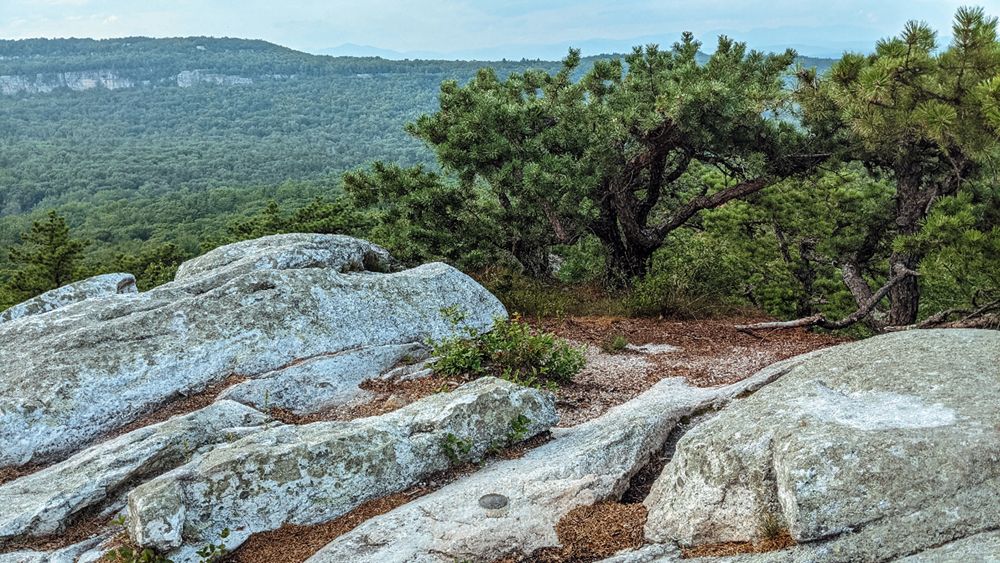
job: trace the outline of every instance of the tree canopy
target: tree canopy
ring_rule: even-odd
[[[623,60],[595,61],[593,68],[577,81],[572,79],[581,58],[573,49],[557,74],[533,70],[500,80],[492,69],[482,69],[465,87],[452,80],[441,84],[440,109],[407,125],[406,130],[432,147],[443,170],[456,178],[458,192],[466,194],[466,204],[491,214],[485,222],[496,232],[480,231],[480,236],[513,255],[528,272],[539,277],[549,272],[548,257],[554,244],[571,244],[590,234],[603,244],[611,284],[627,283],[646,272],[648,260],[672,232],[701,211],[749,195],[777,181],[811,169],[820,161],[802,131],[781,118],[789,109],[790,100],[782,77],[797,55],[791,50],[779,55],[747,51],[745,45],[721,36],[716,53],[703,65],[696,60],[700,44],[688,33],[668,51],[653,45],[636,49]],[[387,174],[383,165],[369,173],[359,171],[346,176],[346,189],[352,193],[444,193],[441,177],[422,177],[418,174]],[[694,161],[719,169],[726,179],[721,185],[702,184],[686,172]],[[423,203],[434,199],[413,195]]]
[[[913,324],[918,318],[920,289],[915,274],[927,247],[904,242],[919,235],[939,198],[956,195],[976,177],[984,158],[997,150],[999,126],[997,110],[1000,93],[1000,45],[997,40],[997,18],[986,16],[981,8],[962,7],[956,14],[951,45],[939,52],[935,34],[925,23],[909,22],[898,37],[878,41],[874,54],[848,53],[821,77],[811,70],[800,73],[799,101],[804,109],[804,123],[814,135],[826,141],[841,161],[859,161],[877,176],[887,178],[895,189],[890,202],[892,222],[886,225],[866,225],[872,236],[826,257],[841,269],[844,281],[861,309],[875,310],[870,322],[878,328]],[[891,305],[882,311],[877,296],[880,289],[887,289]],[[898,236],[888,257],[888,270],[879,272],[886,257],[881,251]],[[876,273],[886,280],[883,288],[871,285]]]
[[[70,239],[65,218],[57,215],[55,209],[48,212],[48,221],[44,222],[35,221],[29,232],[20,234],[23,244],[19,246],[9,246],[8,257],[11,263],[23,266],[0,288],[0,297],[8,306],[80,279],[78,269],[82,256],[83,249],[90,244],[89,240]]]

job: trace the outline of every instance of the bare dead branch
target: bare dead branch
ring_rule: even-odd
[[[957,322],[967,321],[982,315],[994,309],[1000,309],[1000,301],[994,301],[973,310],[955,308],[940,312],[927,318],[916,326],[917,329],[931,328],[947,321],[948,317],[954,314],[959,314],[966,315]]]
[[[888,293],[894,286],[910,276],[919,276],[918,272],[902,267],[897,267],[896,274],[890,279],[861,306],[854,312],[838,321],[828,321],[822,313],[809,317],[792,321],[783,322],[761,323],[753,325],[740,325],[734,327],[741,332],[745,332],[760,329],[783,329],[810,326],[818,326],[829,330],[833,330],[845,328],[865,318]]]
[[[748,332],[754,330],[795,328],[807,326],[811,326],[825,319],[821,313],[813,316],[792,321],[780,322],[773,322],[759,323],[752,325],[735,325],[734,328],[741,332]]]

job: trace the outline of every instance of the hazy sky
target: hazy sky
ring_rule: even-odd
[[[622,39],[690,30],[697,34],[719,29],[744,30],[785,26],[809,26],[854,25],[874,30],[876,36],[896,35],[908,19],[925,20],[945,36],[950,35],[951,19],[957,7],[968,2],[945,0],[694,0],[624,1],[512,0],[486,1],[415,0],[0,0],[0,39],[43,37],[83,37],[104,38],[137,35],[160,37],[201,35],[262,39],[300,50],[314,50],[351,43],[401,51],[426,50],[444,52],[512,44],[548,44],[597,38]],[[979,3],[993,16],[1000,12],[1000,0]]]

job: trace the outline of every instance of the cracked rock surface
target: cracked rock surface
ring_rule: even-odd
[[[435,263],[392,274],[375,273],[391,265],[387,252],[377,245],[338,235],[277,235],[222,247],[184,264],[175,281],[141,294],[120,294],[73,303],[48,312],[0,323],[0,466],[58,462],[96,440],[181,396],[195,393],[234,374],[253,378],[305,359],[357,348],[418,343],[451,335],[456,328],[442,318],[441,309],[457,305],[468,314],[467,325],[486,331],[492,326],[492,317],[507,315],[499,301],[467,276],[444,264]]]
[[[258,411],[231,401],[222,401],[193,413],[134,431],[76,454],[66,461],[0,486],[0,541],[24,534],[37,536],[61,532],[72,517],[85,509],[115,500],[120,488],[141,479],[154,476],[186,463],[189,457],[199,450],[203,452],[215,445],[260,431],[265,423],[265,416]]]
[[[129,527],[132,537],[145,547],[154,547],[176,563],[200,562],[195,551],[218,538],[224,527],[232,530],[225,543],[232,550],[255,532],[277,529],[284,523],[306,525],[334,520],[364,502],[403,491],[431,473],[449,468],[450,460],[444,446],[451,447],[450,455],[464,461],[481,458],[493,443],[505,443],[512,430],[511,422],[521,416],[528,418],[522,440],[547,430],[558,421],[551,392],[527,388],[486,376],[448,393],[435,394],[386,415],[345,422],[318,422],[301,426],[279,426],[217,448],[195,461],[141,485],[129,494]]]
[[[517,550],[528,553],[537,548],[559,545],[553,526],[571,509],[610,499],[617,500],[628,487],[630,478],[658,451],[680,418],[702,407],[724,404],[741,393],[756,389],[777,378],[808,357],[824,353],[820,351],[773,365],[748,380],[720,389],[691,388],[681,377],[663,380],[637,398],[615,408],[595,420],[566,429],[554,428],[552,441],[527,453],[522,459],[497,462],[438,491],[364,523],[333,541],[309,559],[307,563],[330,563],[349,561],[360,563],[451,563],[456,560],[490,561]],[[501,516],[479,506],[479,500],[487,494],[502,494],[509,502]]]
[[[686,434],[644,503],[650,511],[646,526],[646,540],[690,544],[754,540],[762,514],[775,514],[798,542],[811,542],[798,549],[812,553],[808,561],[862,561],[889,561],[930,547],[996,528],[1000,494],[1000,333],[992,330],[910,330],[840,346],[800,365],[771,386],[737,404]],[[774,562],[790,555],[773,554]]]

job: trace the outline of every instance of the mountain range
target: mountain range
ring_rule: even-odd
[[[424,51],[400,52],[367,45],[346,44],[312,51],[313,53],[338,56],[379,57],[392,60],[410,59],[495,61],[503,59],[514,60],[526,59],[558,60],[565,56],[570,47],[579,48],[584,56],[614,53],[628,53],[635,46],[653,43],[663,46],[670,46],[679,39],[681,34],[676,32],[621,39],[595,39],[547,44],[518,45],[510,44],[487,48],[459,50],[446,52]],[[845,51],[870,52],[880,37],[879,31],[858,26],[837,25],[825,27],[786,26],[777,28],[758,28],[745,31],[718,29],[695,35],[704,43],[703,50],[708,53],[714,52],[717,36],[724,35],[747,44],[751,49],[780,52],[790,47],[796,50],[800,56],[839,59]],[[949,38],[942,38],[939,44],[947,44]]]

